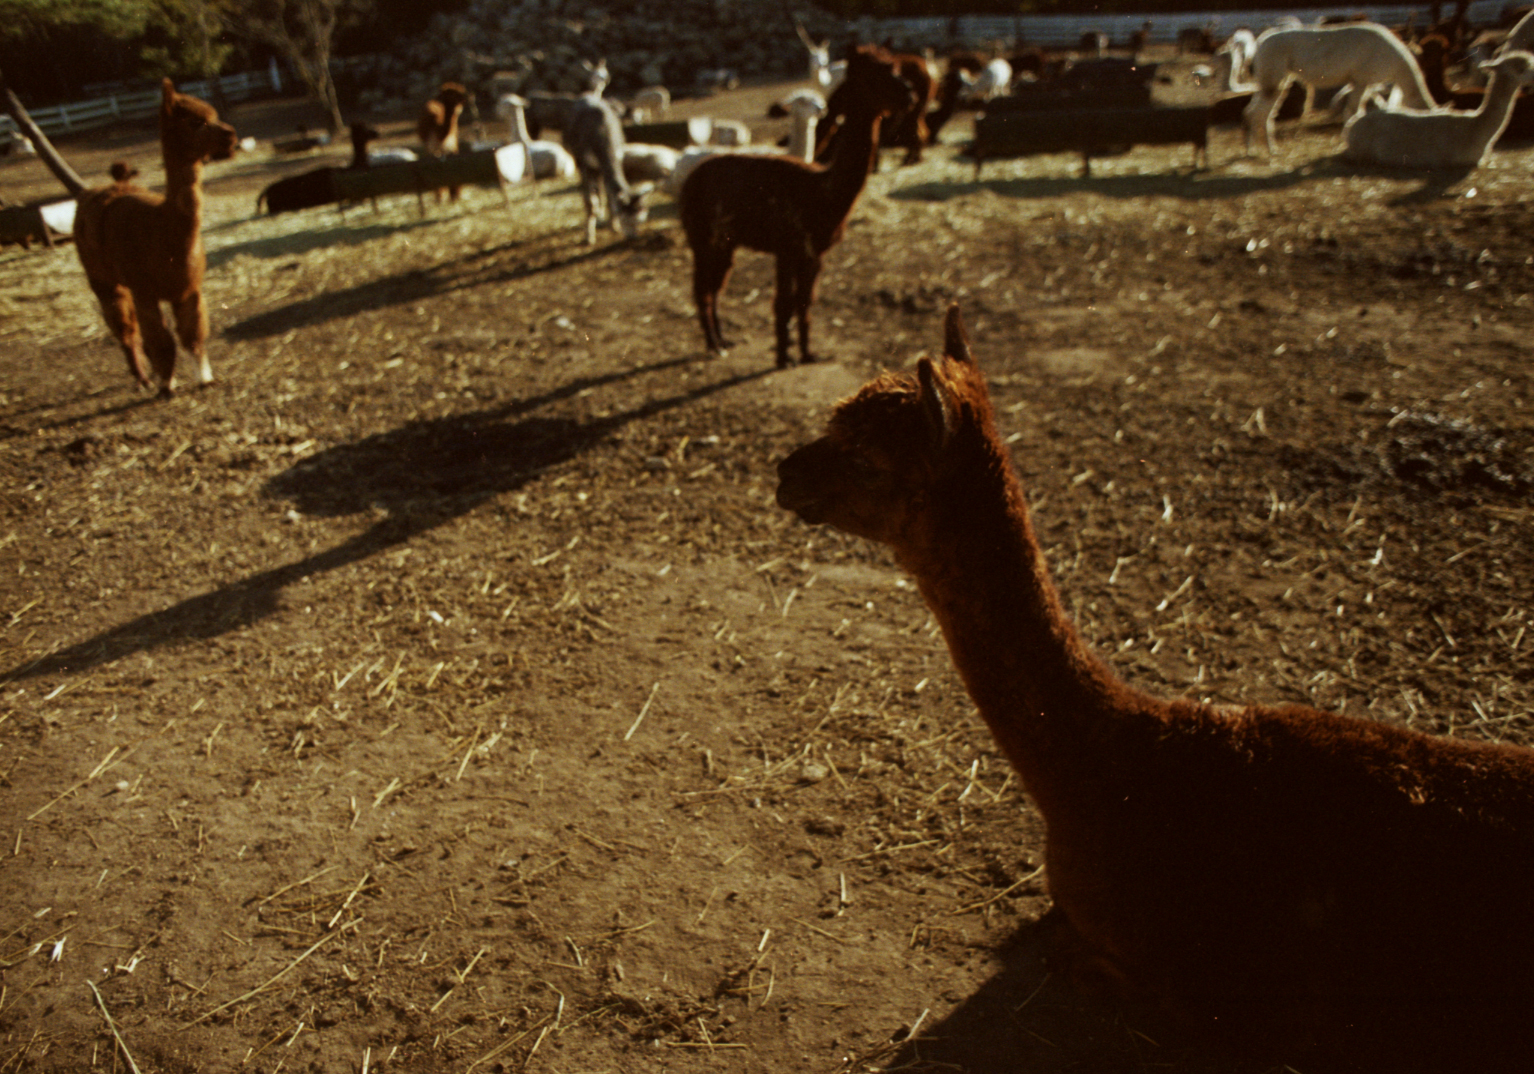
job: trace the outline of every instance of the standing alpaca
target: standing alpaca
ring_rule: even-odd
[[[1156,698],[1124,684],[1095,656],[1070,623],[1032,529],[1027,502],[955,306],[946,322],[946,358],[920,360],[915,374],[886,374],[837,407],[823,436],[780,463],[777,502],[810,522],[889,544],[934,613],[970,695],[1046,822],[1046,869],[1062,943],[1056,959],[1068,976],[1155,1003],[1197,1028],[1224,1032],[1310,1071],[1525,1072],[1534,1053],[1534,932],[1526,926],[1534,893],[1534,750],[1420,733],[1298,706],[1222,705]]]
[[[201,290],[206,260],[200,232],[203,197],[200,179],[204,161],[229,159],[238,144],[235,129],[219,120],[216,111],[202,100],[178,93],[168,77],[163,83],[159,125],[166,184],[164,196],[146,191],[130,183],[131,171],[114,168],[112,185],[80,194],[75,223],[75,247],[90,286],[100,303],[109,328],[121,346],[131,374],[142,387],[151,387],[149,368],[160,381],[160,396],[169,397],[174,392],[177,339],[198,363],[198,382],[206,384],[214,379],[204,348],[210,322]],[[170,304],[177,328],[174,337],[167,327],[160,305]]]
[[[838,92],[847,92],[847,117],[840,149],[829,167],[781,156],[722,155],[701,162],[680,190],[679,216],[694,258],[693,292],[707,349],[721,355],[726,345],[718,322],[718,298],[727,281],[737,247],[742,246],[776,256],[775,316],[777,367],[789,367],[789,320],[797,315],[801,360],[814,361],[809,344],[809,311],[824,253],[839,240],[877,154],[880,119],[911,102],[910,89],[897,75],[891,55],[876,46],[860,46],[849,55],[846,78]]]
[[[459,123],[461,114],[468,100],[467,90],[460,84],[449,82],[443,84],[436,97],[424,104],[418,118],[417,131],[426,156],[435,158],[455,154],[459,151]],[[457,201],[460,194],[460,187],[448,187],[451,200]],[[436,201],[441,202],[441,189],[436,191]]]
[[[901,165],[912,165],[921,162],[924,148],[930,144],[931,136],[926,117],[936,97],[938,83],[934,80],[924,57],[912,54],[891,54],[897,75],[908,85],[912,96],[907,103],[892,110],[881,128],[879,144],[884,147],[903,148],[907,151]],[[831,160],[836,154],[842,127],[850,119],[849,108],[851,93],[844,80],[827,100],[825,132],[819,141],[815,159],[825,162]]]
[[[1516,99],[1522,87],[1534,79],[1534,54],[1524,51],[1502,52],[1498,58],[1482,65],[1481,69],[1490,75],[1490,83],[1477,111],[1469,112],[1384,109],[1360,113],[1346,126],[1344,159],[1350,162],[1410,168],[1475,168],[1483,164],[1510,121]]]
[[[1245,143],[1249,152],[1253,135],[1260,132],[1266,154],[1271,155],[1274,136],[1274,113],[1289,83],[1297,79],[1313,90],[1347,86],[1350,104],[1349,119],[1360,110],[1368,86],[1391,84],[1401,91],[1406,106],[1427,110],[1435,106],[1416,59],[1408,48],[1385,27],[1366,22],[1339,25],[1311,26],[1268,30],[1259,37],[1250,64],[1250,78],[1257,88],[1245,113]]]

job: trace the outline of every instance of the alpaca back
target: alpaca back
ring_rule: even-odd
[[[1386,28],[1368,22],[1343,25],[1269,30],[1259,38],[1252,60],[1252,79],[1270,94],[1291,74],[1314,88],[1331,88],[1351,83],[1359,85],[1390,83],[1401,88],[1406,105],[1426,109],[1434,106],[1416,59],[1400,40]]]

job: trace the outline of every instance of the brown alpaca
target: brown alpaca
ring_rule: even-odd
[[[449,82],[443,84],[436,97],[424,104],[418,120],[418,134],[427,156],[440,157],[457,153],[459,149],[459,119],[468,99],[467,91],[461,84]],[[461,188],[454,186],[448,188],[451,200],[458,200]],[[441,189],[436,191],[437,201],[441,202]]]
[[[826,434],[781,462],[778,502],[805,520],[889,544],[933,611],[971,696],[1047,824],[1046,863],[1066,974],[1160,1006],[1189,1023],[1314,1071],[1527,1072],[1534,1060],[1534,969],[1534,751],[1419,733],[1297,706],[1220,706],[1155,698],[1123,683],[1089,650],[1068,620],[1031,527],[1026,498],[996,427],[987,389],[954,306],[946,319],[946,358],[920,361],[915,374],[885,374],[835,409]]]
[[[882,147],[904,148],[906,152],[901,164],[910,165],[921,162],[924,148],[930,144],[932,136],[926,117],[935,100],[939,84],[932,76],[924,57],[912,54],[893,54],[896,73],[909,87],[913,96],[907,105],[893,111],[882,126],[878,143]],[[837,151],[842,127],[848,116],[848,92],[845,82],[833,91],[827,102],[827,120],[814,157],[823,162],[831,160]]]
[[[726,346],[718,321],[718,298],[728,279],[736,249],[741,246],[776,256],[775,330],[778,368],[789,366],[789,318],[797,316],[801,360],[814,361],[809,344],[809,311],[824,253],[841,238],[848,217],[866,181],[877,146],[880,119],[910,102],[910,90],[896,74],[890,54],[874,46],[863,46],[850,53],[844,89],[848,92],[848,119],[840,151],[829,167],[781,156],[721,155],[701,162],[683,184],[678,214],[694,257],[693,292],[707,349],[722,354]]]
[[[141,386],[150,387],[150,367],[160,382],[161,397],[173,393],[177,339],[198,363],[199,382],[210,383],[213,377],[204,349],[210,323],[201,290],[206,261],[200,231],[203,198],[200,180],[203,162],[230,158],[238,141],[233,127],[219,121],[215,110],[200,99],[177,93],[170,79],[164,79],[159,124],[166,184],[164,196],[131,185],[132,167],[113,165],[113,184],[80,194],[75,225],[75,245],[91,289],[99,300],[109,328],[122,347],[131,373]],[[169,303],[177,326],[175,336],[168,330],[160,304]]]

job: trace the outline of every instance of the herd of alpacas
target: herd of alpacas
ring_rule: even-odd
[[[889,545],[928,603],[975,704],[1045,821],[1052,968],[1083,988],[1155,1006],[1195,1030],[1315,1071],[1509,1071],[1534,1069],[1534,931],[1521,926],[1534,899],[1534,750],[1441,737],[1296,706],[1223,706],[1153,697],[1118,680],[1073,628],[1032,528],[1027,497],[995,422],[985,379],[955,306],[947,313],[943,356],[876,379],[835,409],[824,435],[780,462],[777,502],[805,521]],[[812,361],[808,313],[824,254],[838,239],[891,126],[905,145],[932,99],[931,82],[911,79],[907,58],[864,44],[836,63],[809,37],[813,78],[838,101],[805,111],[835,122],[835,150],[825,164],[803,143],[792,153],[704,152],[677,191],[681,225],[694,259],[693,292],[706,347],[724,350],[717,303],[740,245],[776,257],[776,362],[788,366],[793,322],[801,360]],[[138,188],[124,167],[109,186],[80,193],[76,245],[88,281],[138,383],[172,393],[177,338],[207,380],[201,168],[234,152],[236,134],[207,104],[164,84],[160,119],[167,189],[160,195]],[[1250,128],[1271,133],[1273,105],[1291,80],[1355,89],[1344,137],[1348,159],[1413,165],[1476,164],[1486,153],[1534,59],[1519,46],[1484,64],[1491,81],[1475,113],[1435,108],[1412,53],[1379,26],[1277,28],[1233,43],[1224,75],[1233,87],[1251,79]],[[576,175],[586,204],[586,241],[603,213],[626,235],[642,222],[648,185],[626,177],[622,115],[600,90],[563,98],[503,102],[525,174]],[[466,91],[451,84],[421,113],[423,153],[452,152]],[[263,193],[272,211],[329,182],[323,170]],[[1002,67],[988,60],[958,82],[979,95],[994,95]],[[529,121],[562,134],[537,168]],[[357,127],[352,167],[367,167],[371,129]],[[167,329],[160,305],[170,305],[177,331]],[[1377,95],[1385,84],[1401,95],[1399,104]]]

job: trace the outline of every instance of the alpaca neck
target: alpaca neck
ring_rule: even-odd
[[[820,219],[817,238],[827,245],[839,233],[877,161],[879,132],[882,116],[879,112],[861,107],[848,111],[841,130],[834,158],[823,173],[824,187],[823,214]]]
[[[1478,118],[1478,126],[1484,134],[1488,134],[1494,139],[1508,123],[1521,86],[1520,80],[1506,76],[1501,70],[1494,70],[1481,105],[1475,114]]]
[[[967,466],[963,474],[943,483],[944,493],[923,512],[935,525],[919,553],[896,553],[903,567],[912,573],[945,636],[954,661],[978,709],[1047,820],[1059,803],[1073,803],[1098,778],[1093,768],[1106,753],[1099,743],[1127,723],[1111,714],[1125,711],[1124,699],[1134,697],[1089,650],[1066,617],[1033,532],[1022,489],[1000,444],[988,441],[982,464]]]
[[[512,130],[512,141],[527,147],[532,140],[526,124],[525,112],[521,105],[515,105],[511,107],[510,119]]]
[[[172,158],[167,152],[163,157],[166,180],[164,203],[176,218],[184,222],[191,230],[196,231],[200,224],[203,196],[200,180],[202,165],[200,160],[186,161]]]

